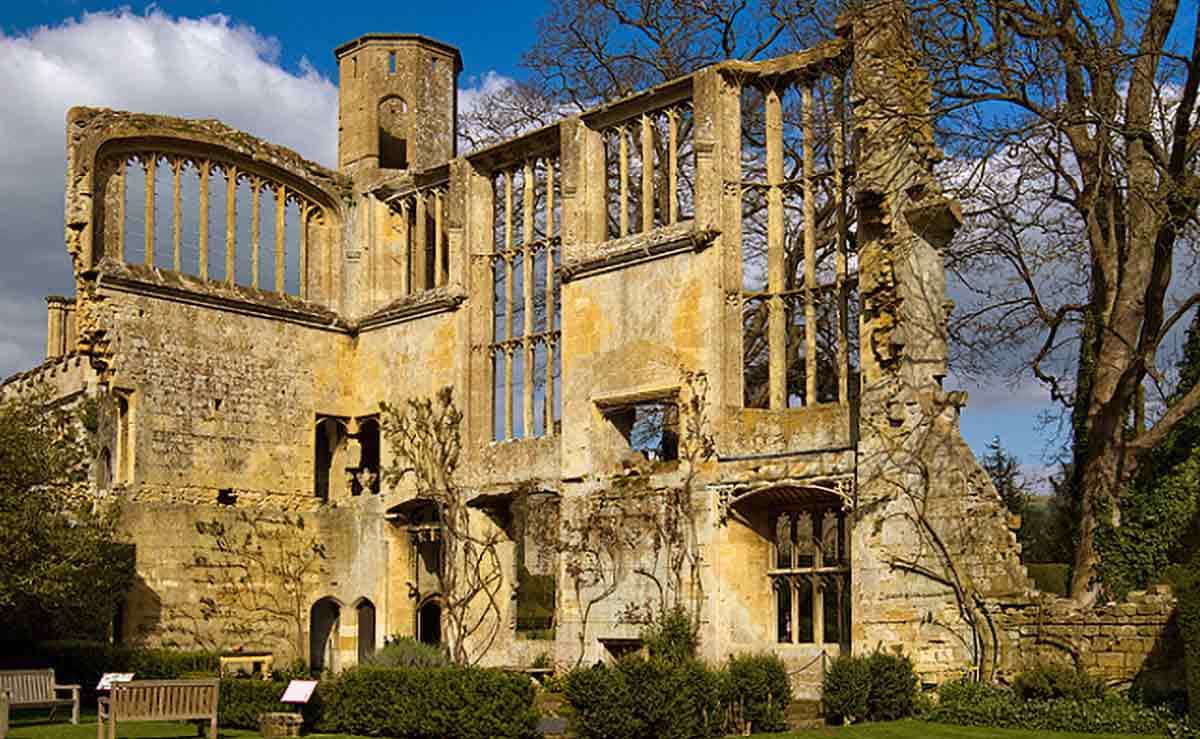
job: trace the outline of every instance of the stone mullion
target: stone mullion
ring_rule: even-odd
[[[184,162],[183,158],[175,158],[172,163],[173,175],[173,214],[172,243],[173,269],[178,272],[182,270],[182,209],[181,174]]]
[[[545,334],[546,356],[544,400],[545,406],[544,419],[544,434],[551,435],[553,426],[553,410],[554,394],[553,377],[555,342],[553,338],[557,293],[555,287],[555,248],[553,239],[555,234],[554,213],[555,200],[554,189],[555,185],[554,172],[555,160],[547,159],[545,164],[546,180],[546,253],[545,302]]]
[[[427,221],[427,209],[426,194],[418,191],[415,197],[413,268],[413,281],[417,290],[425,290],[429,288],[427,253],[428,246]]]
[[[765,99],[768,227],[768,291],[770,295],[768,305],[769,385],[770,409],[787,408],[787,387],[786,306],[782,293],[785,289],[785,278],[783,180],[782,109],[779,93],[772,88],[766,92]]]
[[[199,243],[198,270],[201,280],[208,280],[208,251],[209,229],[209,186],[211,170],[211,161],[203,160],[198,163],[199,175],[199,209],[198,236]]]
[[[401,283],[401,291],[403,295],[411,294],[411,254],[412,246],[410,218],[412,215],[413,209],[408,198],[401,202],[400,237]]]
[[[303,300],[308,298],[308,281],[307,277],[308,265],[309,237],[308,231],[310,218],[316,208],[302,199],[298,201],[299,215],[299,241],[298,294]],[[326,300],[332,301],[333,294],[332,275],[330,270],[328,281],[325,287],[325,294]]]
[[[514,296],[513,283],[514,272],[513,265],[513,171],[506,171],[504,175],[505,185],[505,243],[504,258],[506,274],[505,287],[505,387],[505,407],[504,440],[513,439],[513,352],[512,348],[513,330],[513,300]]]
[[[642,232],[647,233],[654,229],[654,176],[653,117],[648,113],[643,113],[641,117],[641,190]]]
[[[524,319],[522,346],[524,354],[523,375],[523,438],[533,437],[534,383],[533,361],[534,351],[534,292],[533,285],[535,250],[535,235],[534,231],[536,211],[535,192],[535,170],[534,163],[531,158],[524,163],[522,200],[523,230],[522,260],[523,282]]]
[[[679,114],[678,109],[672,108],[667,113],[668,139],[668,224],[675,224],[678,220],[678,120]]]
[[[262,183],[256,176],[251,183],[252,192],[251,213],[252,287],[259,288],[260,253],[260,190]]]
[[[285,263],[286,213],[287,195],[285,186],[278,185],[276,193],[276,217],[274,255],[275,275],[274,283],[276,292],[281,293],[285,292]]]
[[[144,213],[144,264],[148,267],[154,267],[155,211],[157,155],[152,153],[143,156],[143,166],[145,174],[145,183],[144,194],[145,198]]]
[[[125,176],[126,162],[122,159],[114,161],[110,189],[106,196],[106,204],[112,204],[111,224],[106,225],[105,236],[112,235],[112,245],[105,243],[105,257],[111,247],[119,263],[125,261]]]
[[[237,209],[236,205],[238,170],[235,165],[228,165],[226,172],[226,244],[225,267],[225,281],[229,284],[235,283],[236,279],[235,269],[236,265],[236,227]]]
[[[433,193],[434,205],[434,276],[431,287],[437,287],[444,284],[443,274],[445,269],[444,258],[444,192],[436,189]]]
[[[629,183],[628,142],[624,125],[616,129],[619,141],[619,165],[619,202],[620,206],[619,217],[619,236],[623,237],[629,234],[629,215],[628,211],[629,199]]]
[[[804,296],[805,312],[805,359],[806,381],[805,395],[807,406],[818,403],[817,388],[817,335],[816,302],[817,281],[816,272],[816,230],[815,199],[813,183],[815,172],[814,141],[815,133],[811,83],[805,82],[802,91],[802,117],[803,193],[805,284]]]
[[[836,293],[838,317],[837,332],[838,349],[837,356],[839,379],[838,390],[839,404],[844,406],[849,404],[849,368],[848,323],[849,301],[847,275],[847,246],[848,242],[845,177],[845,113],[844,84],[840,71],[833,79],[834,115],[834,175],[836,234]]]
[[[822,577],[819,573],[824,565],[823,546],[824,511],[813,510],[811,514],[814,557],[814,566],[810,576],[812,584],[813,634],[813,643],[820,645],[824,643],[824,618]]]

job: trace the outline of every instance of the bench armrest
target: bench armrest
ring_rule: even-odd
[[[70,690],[74,693],[80,691],[81,687],[80,685],[74,685],[70,684],[66,685],[60,685],[56,684],[52,686],[54,691]]]

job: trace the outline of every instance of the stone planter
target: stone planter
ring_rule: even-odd
[[[278,737],[299,737],[304,717],[300,713],[271,712],[260,714],[259,721],[260,733],[263,738]]]

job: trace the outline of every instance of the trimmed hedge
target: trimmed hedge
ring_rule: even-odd
[[[826,717],[836,723],[850,724],[860,720],[879,721],[897,720],[914,714],[918,682],[911,660],[906,656],[881,652],[876,652],[864,657],[842,655],[834,660],[824,679],[823,700]]]
[[[792,697],[790,683],[785,665],[779,657],[771,654],[755,655],[745,654],[730,658],[723,673],[724,685],[722,698],[729,710],[730,722],[727,730],[733,733],[741,733],[748,728],[752,733],[784,731],[788,728],[785,713]]]
[[[459,739],[499,739],[536,737],[537,714],[533,707],[535,688],[527,676],[488,669],[452,667],[424,669],[359,667],[350,669],[323,685],[316,728],[324,732],[393,737],[399,739],[414,737],[453,737]]]
[[[1080,701],[1104,698],[1106,693],[1105,685],[1102,680],[1094,678],[1084,671],[1062,665],[1045,664],[1029,669],[1019,674],[1013,682],[1013,690],[1017,697],[1025,701],[1071,700]]]
[[[289,712],[295,709],[279,701],[287,686],[286,682],[245,678],[235,678],[221,680],[219,700],[218,721],[221,726],[245,729],[259,729],[259,714],[267,712]]]
[[[565,694],[575,711],[573,728],[581,739],[640,739],[644,737],[662,737],[668,739],[704,739],[723,735],[725,723],[721,703],[721,677],[698,660],[671,661],[655,658],[628,657],[611,666],[601,665],[571,671],[565,678]]]

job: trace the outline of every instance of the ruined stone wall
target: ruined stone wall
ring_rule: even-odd
[[[1061,664],[1082,668],[1114,685],[1125,686],[1134,680],[1143,687],[1162,690],[1180,690],[1184,684],[1184,665],[1183,646],[1176,622],[1176,602],[1168,586],[1155,586],[1148,591],[1133,592],[1124,602],[1101,604],[1093,608],[1082,608],[1070,600],[1044,595],[1026,602],[1001,604],[996,620],[1003,637],[1000,676],[1009,678],[1023,669],[1044,663]]]

